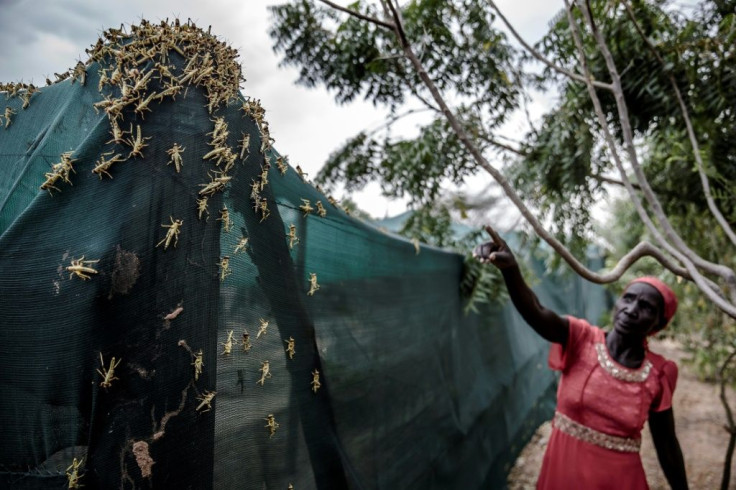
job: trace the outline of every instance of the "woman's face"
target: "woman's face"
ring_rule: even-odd
[[[663,300],[659,292],[653,287],[645,283],[636,282],[630,285],[622,294],[617,301],[614,308],[614,329],[622,334],[639,336],[644,337],[660,325],[661,320]]]

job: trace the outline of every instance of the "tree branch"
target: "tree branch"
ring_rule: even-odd
[[[683,117],[695,159],[697,164],[698,172],[709,209],[732,243],[736,246],[736,235],[718,208],[714,200],[712,195],[708,178],[705,172],[700,150],[687,107],[685,103],[676,81],[672,73],[668,71],[668,78],[677,98]],[[632,9],[627,1],[623,1],[626,11],[636,30],[648,48],[654,55],[663,67],[665,67],[665,63],[663,59],[642,30],[634,15]]]
[[[394,30],[395,26],[393,24],[361,13],[336,4],[329,0],[321,0],[319,1],[335,9],[343,12],[362,20],[369,22],[373,24],[390,30]]]
[[[623,181],[614,179],[609,177],[606,177],[602,175],[592,175],[591,177],[595,180],[599,181],[599,182],[611,184],[623,187],[625,187],[625,183]],[[640,187],[635,183],[630,183],[634,189],[640,190]]]
[[[401,14],[400,8],[397,4],[396,7],[391,0],[382,0],[385,9],[387,7],[394,19],[395,31],[401,42],[402,46],[410,46],[403,26],[403,20]]]
[[[684,267],[676,263],[660,249],[643,241],[621,259],[609,274],[598,274],[589,270],[582,264],[553,236],[542,225],[524,203],[502,173],[487,161],[480,150],[472,141],[458,119],[448,106],[443,97],[414,52],[406,36],[399,7],[390,0],[380,0],[386,16],[393,19],[393,23],[379,23],[384,27],[391,27],[399,40],[405,54],[460,140],[478,164],[494,178],[537,234],[544,240],[582,277],[596,283],[605,283],[617,280],[629,266],[641,257],[648,255],[659,261],[663,266],[677,275],[694,281],[710,300],[731,317],[736,318],[736,276],[731,269],[723,265],[708,262],[690,250],[672,228],[641,169],[633,142],[633,135],[623,94],[620,78],[611,54],[600,33],[595,27],[590,12],[580,0],[576,0],[593,32],[612,78],[612,84],[604,84],[593,80],[590,73],[577,24],[573,18],[568,0],[565,0],[566,11],[584,69],[584,76],[559,68],[523,41],[491,0],[489,2],[516,37],[532,55],[552,68],[578,81],[583,81],[587,87],[606,140],[626,188],[643,222],[667,253],[679,261]],[[651,220],[627,175],[597,94],[595,88],[611,89],[615,98],[624,138],[624,147],[640,186],[640,190],[652,208],[668,239],[663,236],[658,227]],[[720,276],[730,285],[733,296],[729,303],[718,286],[699,272],[699,268]],[[321,1],[340,10],[346,11],[326,0]],[[364,19],[375,23],[375,19]],[[677,246],[669,243],[671,239]]]
[[[730,292],[730,303],[725,311],[735,318],[736,308],[736,274],[730,267],[705,260],[687,246],[671,225],[659,201],[650,186],[639,163],[635,147],[633,143],[633,133],[620,79],[613,57],[600,31],[596,29],[592,19],[592,14],[588,8],[586,3],[581,0],[576,0],[578,7],[582,9],[585,18],[591,29],[611,75],[619,118],[624,138],[624,146],[629,156],[631,166],[641,186],[642,193],[651,207],[655,216],[668,239],[672,242],[679,252],[673,256],[682,255],[677,259],[686,264],[691,262],[699,268],[705,271],[719,276],[726,281]],[[718,296],[718,301],[709,295],[708,289],[701,274],[693,269],[688,268],[700,289],[721,307],[724,303],[720,299],[721,292],[719,288],[712,292]],[[571,19],[571,13],[567,13]]]
[[[527,43],[514,28],[502,13],[493,0],[487,0],[491,7],[497,14],[515,38],[532,56],[555,71],[577,81],[585,83],[586,79],[581,75],[570,71],[555,64],[532,46]],[[609,90],[613,90],[613,86],[607,83],[595,81],[592,83],[598,88]]]
[[[400,15],[389,1],[382,0],[383,7],[390,11],[396,26],[396,34],[399,38],[405,53],[434,99],[449,122],[453,130],[463,144],[479,165],[491,175],[502,188],[505,193],[538,235],[550,245],[571,267],[580,276],[592,282],[601,284],[616,281],[637,260],[644,256],[651,256],[661,263],[667,269],[680,276],[690,279],[689,271],[679,266],[671,260],[660,250],[647,242],[642,242],[623,257],[609,274],[598,274],[588,269],[569,252],[566,247],[562,244],[544,228],[521,199],[503,174],[486,160],[477,146],[473,144],[460,122],[445,101],[441,94],[407,41],[399,34],[403,32]]]
[[[490,144],[499,148],[499,149],[508,151],[513,153],[519,156],[524,157],[528,156],[528,153],[524,151],[501,142],[494,138],[484,132],[484,133],[478,135],[478,138]]]
[[[732,298],[729,303],[718,286],[701,275],[690,258],[692,254],[701,263],[712,266],[705,270],[716,270],[716,274],[728,280],[723,271],[731,271],[727,267],[717,264],[709,264],[691,251],[687,253],[669,243],[651,220],[627,176],[599,99],[590,78],[590,72],[585,54],[579,29],[572,16],[568,0],[564,0],[572,34],[586,75],[586,85],[603,133],[617,167],[638,214],[648,229],[667,252],[684,264],[691,278],[711,301],[730,316],[736,319],[736,301]],[[596,30],[595,35],[613,79],[614,95],[617,101],[626,147],[643,193],[652,206],[659,221],[665,226],[669,226],[667,236],[675,240],[682,241],[670,226],[643,173],[636,163],[637,156],[633,144],[633,139],[620,81],[611,55],[601,37]],[[586,17],[590,17],[590,12],[585,9],[584,13]]]
[[[670,224],[658,199],[651,188],[639,162],[638,155],[633,142],[634,138],[629,116],[628,107],[625,101],[620,77],[612,55],[600,31],[596,29],[592,19],[592,15],[583,1],[579,0],[574,0],[583,13],[583,17],[591,28],[612,79],[617,110],[624,141],[624,148],[629,158],[629,162],[639,183],[643,195],[653,211],[654,216],[663,230],[665,235],[684,256],[701,268],[711,273],[716,274],[728,280],[729,275],[734,276],[734,286],[736,286],[736,276],[727,267],[704,260],[688,247]],[[576,31],[578,36],[576,43],[581,57],[585,58],[579,31]],[[591,98],[599,99],[595,93],[591,91]],[[586,75],[591,76],[586,63]],[[568,8],[568,15],[572,23],[572,16]],[[622,179],[626,179],[622,171]],[[577,30],[577,23],[573,26]]]
[[[389,128],[392,125],[399,120],[410,115],[431,110],[429,109],[410,109],[402,113],[390,116],[389,116],[387,121],[371,131],[365,134],[366,136],[371,137],[382,130]],[[439,113],[439,110],[435,111]]]

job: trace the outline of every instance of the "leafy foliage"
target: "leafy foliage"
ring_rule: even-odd
[[[460,184],[465,177],[474,173],[477,168],[456,136],[448,129],[446,119],[436,118],[428,124],[424,126],[417,137],[412,139],[392,139],[388,137],[380,139],[362,132],[348,141],[331,155],[315,180],[329,189],[338,183],[344,183],[348,190],[360,189],[367,183],[375,181],[380,182],[385,195],[395,197],[409,197],[412,203],[423,204],[436,200],[441,192],[443,182],[449,181],[454,184]]]
[[[348,103],[360,95],[376,104],[401,104],[406,94],[402,79],[407,73],[408,65],[399,57],[392,34],[369,23],[350,17],[343,19],[335,10],[319,6],[309,0],[301,0],[288,4],[270,7],[274,20],[270,34],[275,41],[274,49],[283,51],[284,59],[283,64],[297,66],[300,70],[299,82],[310,87],[322,82],[329,90],[334,91],[336,100],[340,103]],[[366,15],[373,16],[378,15],[375,6],[365,5],[362,10]]]
[[[508,294],[499,271],[492,267],[482,264],[473,258],[469,254],[464,258],[462,278],[460,284],[460,291],[462,296],[465,300],[464,310],[466,314],[469,312],[479,313],[478,309],[479,305],[498,304],[507,298]]]
[[[300,67],[300,82],[309,86],[321,83],[335,92],[337,102],[348,102],[360,95],[375,104],[388,104],[394,107],[404,102],[406,96],[422,86],[421,81],[406,59],[392,31],[351,16],[339,15],[336,10],[316,5],[312,0],[299,0],[270,8],[274,18],[270,34],[274,41],[274,49],[284,53],[283,63]],[[501,32],[492,28],[490,16],[484,2],[473,0],[450,2],[443,0],[413,0],[406,5],[403,15],[407,37],[420,40],[419,55],[440,89],[456,91],[459,96],[472,98],[474,103],[485,105],[486,111],[502,118],[513,105],[517,90],[508,73],[513,52]],[[359,1],[349,5],[350,9],[372,18],[383,18],[374,3]]]
[[[310,0],[298,0],[271,8],[274,20],[270,33],[274,41],[274,50],[284,53],[283,63],[300,67],[299,82],[310,86],[320,83],[335,94],[336,101],[343,103],[362,97],[376,105],[384,105],[394,111],[412,96],[435,114],[430,121],[420,126],[417,136],[412,138],[391,138],[390,125],[401,118],[393,117],[382,134],[360,133],[346,142],[332,154],[316,180],[328,186],[341,182],[348,190],[359,189],[368,182],[379,180],[387,197],[407,197],[418,206],[436,199],[443,188],[462,183],[463,179],[477,171],[477,166],[437,108],[430,102],[431,96],[406,58],[393,31],[319,5]],[[501,125],[518,104],[519,88],[514,63],[515,53],[501,32],[492,26],[493,18],[483,1],[414,0],[406,4],[402,12],[407,37],[414,40],[417,54],[439,89],[452,93],[456,109],[469,133],[484,147],[492,129]],[[359,1],[348,7],[362,15],[383,20],[383,14],[371,3]]]
[[[707,207],[685,123],[672,82],[679,88],[694,130],[716,203],[732,226],[736,224],[736,62],[736,12],[733,0],[703,0],[693,9],[671,0],[613,2],[608,0],[589,0],[597,31],[604,36],[621,75],[623,96],[643,169],[671,222],[696,252],[721,263],[734,265],[735,257]],[[591,218],[592,207],[610,193],[614,165],[586,87],[547,68],[540,70],[531,56],[516,51],[497,27],[488,3],[474,0],[409,0],[401,8],[406,38],[473,142],[490,161],[498,147],[499,129],[511,112],[522,107],[523,95],[534,88],[555,91],[556,104],[542,117],[538,127],[517,139],[525,142],[504,157],[505,172],[514,187],[553,231],[580,256],[588,239],[604,237]],[[342,182],[351,191],[378,180],[387,196],[408,197],[418,214],[405,233],[446,246],[451,242],[443,230],[449,217],[437,205],[440,196],[480,170],[434,103],[391,29],[305,0],[296,0],[273,8],[274,22],[271,31],[276,51],[283,53],[283,63],[300,67],[300,83],[324,85],[342,103],[361,97],[393,111],[385,132],[360,133],[343,144],[329,159],[317,179],[330,187]],[[553,63],[579,74],[583,71],[564,10],[555,18],[537,48]],[[630,207],[621,206],[608,227],[609,245],[619,256],[642,238],[649,238]],[[410,99],[435,112],[412,138],[397,138],[389,131]],[[586,60],[595,81],[610,82],[609,70],[590,29],[581,29]],[[605,118],[614,131],[615,144],[623,145],[623,128],[614,97],[607,90],[597,89]],[[360,15],[384,22],[393,22],[376,4],[360,0],[347,7]],[[578,7],[571,12],[584,25]]]
[[[584,249],[591,219],[590,213],[594,203],[605,194],[601,181],[596,178],[604,174],[611,166],[605,154],[596,146],[595,127],[590,115],[577,106],[580,93],[568,93],[559,107],[544,116],[540,127],[531,137],[525,146],[525,157],[509,167],[508,172],[513,185],[538,209],[540,214],[549,218],[554,232],[561,236],[566,236],[569,245],[578,252]]]
[[[458,197],[451,200],[444,199],[421,206],[409,216],[398,233],[410,240],[453,250],[463,255],[463,269],[460,285],[460,293],[465,302],[464,311],[477,313],[479,304],[497,304],[507,297],[507,292],[500,272],[494,267],[482,264],[472,257],[473,248],[487,239],[483,232],[477,228],[470,231],[459,229],[452,217],[464,209],[464,202]]]
[[[734,75],[734,26],[736,14],[718,6],[721,2],[703,2],[690,20],[670,2],[660,0],[655,2],[633,1],[631,7],[637,23],[631,21],[622,2],[591,2],[598,29],[604,32],[615,62],[622,74],[622,86],[632,128],[645,147],[644,171],[668,214],[673,216],[686,215],[696,210],[703,214],[708,214],[706,202],[685,128],[685,122],[670,79],[677,84],[689,109],[718,204],[731,223],[736,223],[733,197],[736,184],[736,147],[732,144],[735,129],[736,79]],[[574,145],[566,154],[553,151],[565,141],[566,134],[586,135],[596,126],[591,123],[592,106],[590,99],[579,83],[571,82],[547,70],[544,74],[562,90],[559,107],[546,116],[540,134],[545,137],[551,120],[555,126],[553,138],[535,138],[524,164],[524,175],[540,175],[542,209],[564,209],[570,195],[594,198],[600,186],[598,178],[612,167],[598,144],[590,144],[582,138],[566,142]],[[538,46],[556,62],[573,70],[578,65],[566,15],[561,15]],[[605,63],[589,33],[583,38],[593,79],[610,80]],[[579,229],[586,218],[584,214],[554,212],[551,217],[557,222],[568,221],[573,229]],[[604,112],[610,115],[616,114],[615,101],[609,92],[598,90]],[[547,173],[550,156],[559,165],[566,166],[562,181],[556,172]],[[608,119],[620,136],[620,119],[612,116]],[[590,163],[581,160],[577,150],[585,153]],[[662,61],[650,50],[649,43],[655,48]]]

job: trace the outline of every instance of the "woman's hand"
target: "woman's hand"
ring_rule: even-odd
[[[490,226],[484,226],[493,241],[478,245],[473,252],[474,257],[483,263],[491,263],[501,270],[510,297],[517,310],[528,324],[540,335],[548,341],[566,345],[569,331],[569,320],[565,317],[561,317],[554,312],[541,305],[537,297],[525,282],[514,256],[507,244]]]
[[[504,269],[517,266],[515,257],[506,243],[497,233],[493,228],[487,225],[484,228],[493,240],[479,245],[473,251],[473,256],[483,263],[490,263],[500,269]]]

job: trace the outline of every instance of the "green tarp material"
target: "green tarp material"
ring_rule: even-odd
[[[108,119],[91,106],[102,98],[97,89],[98,66],[91,64],[85,86],[67,80],[42,89],[23,110],[21,98],[1,98],[15,113],[9,126],[0,130],[0,366],[0,485],[4,488],[66,488],[74,457],[83,488],[275,488],[458,489],[503,487],[509,466],[539,422],[552,414],[555,376],[546,369],[546,346],[508,306],[465,316],[459,290],[463,257],[437,249],[415,246],[344,214],[289,168],[284,176],[272,165],[263,195],[268,201],[271,215],[261,222],[249,198],[253,181],[259,179],[264,161],[258,128],[234,103],[217,111],[228,122],[232,144],[246,132],[251,136],[249,156],[237,163],[226,191],[209,198],[209,219],[197,219],[198,190],[211,179],[212,162],[202,160],[213,125],[202,90],[192,87],[175,99],[157,103],[145,117],[125,115],[150,138],[142,156],[111,167],[112,179],[90,172],[102,154],[111,150]],[[601,291],[569,278],[556,282],[546,278],[536,288],[543,302],[558,311],[594,317],[605,307]],[[75,161],[70,185],[59,181],[53,196],[38,187],[67,150]],[[82,256],[98,272],[85,281],[65,269]],[[164,238],[172,218],[183,220],[177,246],[155,247]],[[182,172],[177,173],[166,152],[175,142],[184,147]],[[101,354],[108,370],[112,356],[119,362],[109,387],[101,387]],[[326,205],[326,217],[301,212],[302,198]],[[234,226],[226,233],[218,211],[226,205]],[[290,250],[286,234],[294,223],[299,243]],[[246,329],[253,347],[246,354],[239,342]],[[308,296],[310,273],[315,273],[320,289]],[[259,384],[263,362],[269,361],[271,377]],[[201,348],[203,365],[197,380],[193,364]],[[221,280],[223,256],[229,257],[230,275]],[[233,252],[243,236],[249,239],[246,252]],[[313,392],[313,371],[319,370],[321,387]],[[230,354],[224,353],[231,330],[235,341]],[[286,352],[290,338],[294,340],[294,359]],[[202,400],[214,391],[209,412]],[[261,319],[270,325],[257,339]],[[270,434],[269,414],[279,426]],[[164,318],[181,307],[175,319]]]

